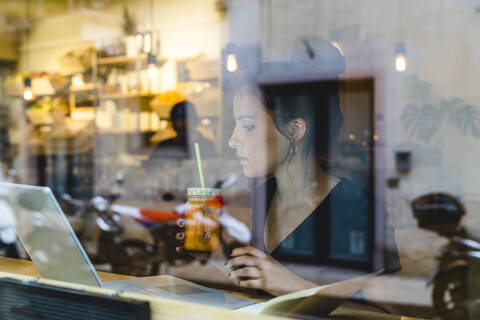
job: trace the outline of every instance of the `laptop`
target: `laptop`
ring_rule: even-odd
[[[203,286],[168,275],[108,281],[101,281],[91,262],[54,196],[50,188],[0,182],[0,215],[10,223],[15,230],[19,239],[42,277],[50,279],[75,283],[85,285],[137,293],[234,309],[253,304],[252,300],[242,298]]]

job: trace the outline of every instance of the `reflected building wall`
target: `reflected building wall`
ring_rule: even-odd
[[[300,35],[312,34],[338,42],[344,51],[347,62],[347,69],[342,78],[372,77],[375,81],[375,125],[377,129],[376,153],[377,197],[385,200],[388,214],[394,225],[403,263],[408,271],[421,274],[427,273],[433,265],[433,258],[442,242],[436,235],[417,229],[409,204],[414,197],[433,191],[442,191],[458,196],[467,208],[466,224],[467,228],[475,225],[478,218],[479,173],[477,168],[479,128],[478,118],[480,101],[476,92],[475,76],[480,66],[474,59],[480,48],[473,39],[480,24],[475,6],[471,3],[447,0],[422,2],[410,1],[363,1],[359,3],[331,1],[303,1],[301,5],[295,1],[262,1],[262,14],[261,61],[273,61],[288,58],[291,43]],[[394,46],[400,41],[405,42],[407,53],[407,70],[402,73],[394,71]],[[412,167],[408,174],[400,174],[395,166],[395,152],[411,151]],[[412,270],[408,262],[423,256],[431,257],[430,262]],[[387,177],[399,177],[398,188],[388,189],[384,181]],[[257,1],[236,1],[243,4],[258,5]],[[420,240],[427,244],[421,248],[417,245]],[[245,31],[246,25],[233,26]],[[443,23],[446,21],[458,21],[458,23]]]

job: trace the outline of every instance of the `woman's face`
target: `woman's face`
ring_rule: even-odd
[[[241,92],[234,98],[234,115],[236,124],[233,132],[228,144],[231,148],[235,149],[237,157],[239,158],[245,175],[251,178],[265,176],[274,173],[276,168],[287,158],[290,143],[286,137],[281,134],[275,126],[271,117],[265,110],[260,100],[252,94],[245,92]]]

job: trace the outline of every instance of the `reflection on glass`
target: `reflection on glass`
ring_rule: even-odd
[[[233,110],[235,126],[228,145],[235,150],[245,175],[258,181],[252,194],[254,205],[252,219],[253,237],[252,246],[235,249],[230,263],[233,267],[232,278],[239,280],[241,286],[257,288],[275,295],[306,289],[316,285],[285,269],[279,261],[290,261],[322,265],[334,265],[369,270],[373,269],[373,210],[370,181],[372,168],[362,160],[370,158],[370,151],[362,146],[355,133],[346,134],[344,142],[342,128],[345,121],[340,102],[341,87],[349,87],[336,79],[344,71],[345,61],[338,49],[329,42],[316,37],[306,36],[298,39],[294,44],[290,61],[265,63],[260,66],[260,75],[240,87],[234,97]],[[373,93],[369,91],[352,90],[349,94],[357,98],[356,109],[346,109],[350,125],[359,132],[372,131],[366,123],[362,128],[358,110],[361,100],[371,101]],[[347,162],[333,156],[338,141],[340,157],[358,159],[360,163],[349,168],[364,173],[366,179],[359,179],[365,188],[342,175],[335,175],[334,164],[341,170]],[[391,255],[385,254],[390,262],[385,267],[387,272],[398,271],[399,264],[393,238],[386,240],[394,250]],[[364,118],[368,124],[372,104],[367,101]]]
[[[477,85],[479,45],[476,40],[480,25],[478,1],[468,0],[383,1],[379,2],[262,0],[70,1],[11,1],[0,7],[0,179],[50,187],[57,198],[66,193],[87,203],[95,194],[107,192],[118,171],[125,173],[124,193],[118,203],[140,213],[144,208],[170,213],[186,201],[187,188],[199,185],[195,162],[191,156],[194,142],[201,142],[207,188],[231,176],[238,176],[237,184],[222,192],[230,216],[249,225],[253,199],[253,247],[303,279],[316,284],[348,278],[351,272],[368,272],[386,265],[384,256],[395,256],[397,243],[403,271],[374,279],[378,285],[376,294],[363,292],[369,301],[388,301],[403,316],[433,317],[434,301],[460,306],[456,297],[477,299],[477,269],[470,240],[478,239],[480,179],[478,167],[480,128],[480,101]],[[408,204],[419,196],[439,192],[453,196],[466,208],[459,229],[447,234],[416,222]],[[209,264],[201,265],[175,255],[175,237],[158,231],[160,257],[170,265],[160,269],[190,280],[207,281],[239,289]],[[323,123],[312,114],[300,115],[306,107],[338,104],[344,123],[334,139],[322,140],[323,132],[307,143],[306,138],[317,123],[331,131],[334,113],[326,112]],[[469,259],[468,276],[464,271],[444,273],[449,278],[439,283],[452,289],[447,295],[438,290],[432,300],[433,285],[427,286],[428,277],[444,267],[456,253]],[[129,220],[124,225],[129,238],[149,240],[152,224]],[[16,222],[24,230],[54,228],[42,218],[43,208]],[[171,114],[173,105],[186,100],[194,106],[195,116],[178,121]],[[0,251],[8,255],[26,257],[24,250],[12,254],[4,245],[16,240],[2,223]],[[39,261],[62,250],[62,244],[54,243],[34,255]],[[329,85],[337,87],[339,93],[328,93],[332,101],[321,104],[316,97]],[[434,223],[442,220],[448,210],[443,207],[428,215]],[[3,212],[17,212],[13,197],[2,201]],[[315,159],[319,147],[329,146],[322,159]],[[474,320],[476,304],[471,302],[468,317]],[[86,225],[96,225],[94,218],[82,217]],[[214,263],[223,267],[224,259],[215,257]],[[400,152],[408,156],[399,163]]]

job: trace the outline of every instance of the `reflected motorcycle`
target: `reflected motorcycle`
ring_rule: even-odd
[[[90,258],[95,265],[108,264],[113,272],[121,274],[127,274],[135,276],[143,276],[151,274],[151,266],[145,265],[142,261],[147,260],[154,252],[153,247],[149,244],[140,240],[127,240],[123,238],[124,230],[124,225],[119,213],[113,209],[114,202],[122,196],[121,187],[123,183],[123,176],[118,175],[114,184],[109,193],[105,196],[97,195],[87,202],[71,198],[69,195],[65,194],[58,198],[61,207],[65,211],[70,222]],[[96,237],[95,230],[100,231]]]
[[[19,245],[20,247],[15,231],[8,220],[13,220],[12,214],[5,210],[0,213],[4,216],[0,220],[0,250],[1,254],[7,257],[14,258],[20,258]],[[12,183],[18,183],[19,181],[18,175],[14,169],[9,169],[5,178],[0,180],[1,181]]]
[[[465,214],[464,206],[453,196],[442,193],[431,193],[417,198],[411,202],[412,210],[420,228],[435,232],[441,236],[447,238],[448,242],[443,248],[441,254],[437,257],[438,263],[427,283],[433,286],[432,295],[432,300],[435,313],[444,320],[463,319],[480,319],[480,240],[467,232],[461,224],[461,219]]]

